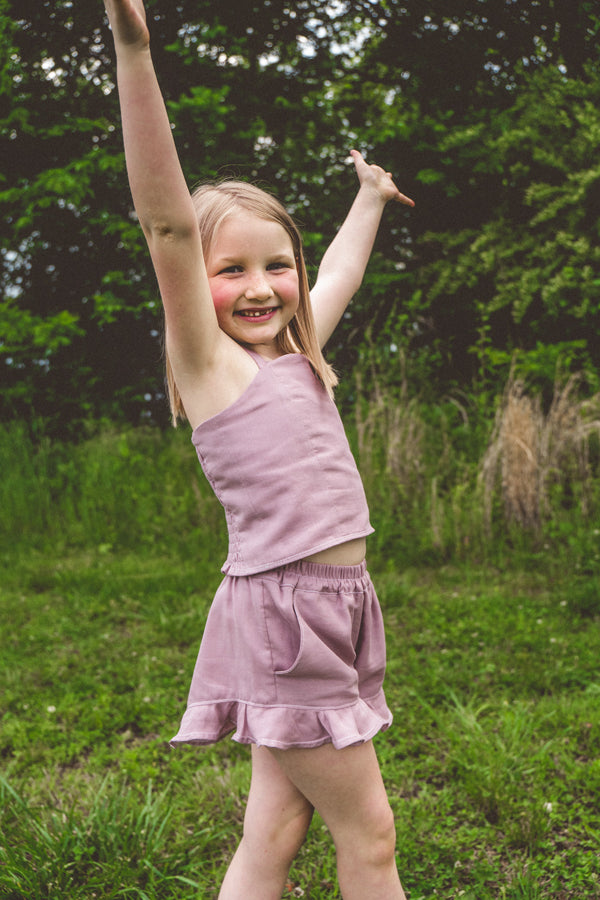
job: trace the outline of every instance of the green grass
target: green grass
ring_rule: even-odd
[[[12,900],[140,898],[155,900],[213,898],[239,837],[250,773],[248,749],[227,740],[210,748],[168,748],[184,708],[198,645],[226,549],[222,511],[204,484],[187,434],[92,428],[78,446],[31,439],[22,427],[0,429],[0,719],[0,897]],[[409,900],[593,900],[600,897],[600,527],[560,494],[543,533],[534,537],[504,528],[499,514],[489,535],[483,526],[475,463],[457,449],[440,454],[429,449],[429,462],[414,450],[417,477],[400,479],[376,460],[364,473],[377,532],[370,540],[370,565],[386,618],[389,659],[386,690],[396,723],[375,741],[398,824],[398,864]],[[317,817],[292,872],[286,897],[337,898],[334,852],[323,823]]]
[[[219,578],[219,560],[210,528],[199,532],[197,558],[157,545],[117,551],[103,544],[96,549],[6,550],[2,558],[0,690],[2,718],[0,734],[0,896],[16,900],[116,898],[214,898],[239,835],[249,777],[248,750],[228,740],[212,747],[171,750],[167,743],[178,727],[205,617]],[[467,900],[589,900],[600,897],[600,724],[600,612],[593,582],[547,560],[511,571],[471,565],[403,569],[401,562],[373,572],[386,617],[389,661],[386,691],[396,722],[376,743],[397,821],[399,867],[409,900],[463,898]],[[317,818],[292,872],[286,897],[336,898],[334,854],[325,828]]]

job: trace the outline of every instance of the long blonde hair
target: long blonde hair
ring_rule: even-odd
[[[226,217],[234,213],[236,209],[243,209],[267,221],[273,221],[282,226],[291,238],[299,279],[299,304],[296,314],[287,326],[276,338],[277,346],[282,354],[303,353],[331,397],[338,380],[332,368],[325,360],[318,342],[309,293],[309,286],[302,246],[301,234],[290,215],[275,197],[254,185],[244,182],[230,180],[200,185],[192,192],[192,198],[197,215],[203,251],[208,256],[220,225]],[[165,348],[167,386],[173,424],[177,425],[178,419],[187,417],[176,385],[168,354]]]

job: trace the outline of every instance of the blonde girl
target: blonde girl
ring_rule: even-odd
[[[384,206],[390,200],[413,204],[397,190],[390,175],[353,152],[360,188],[348,216],[321,262],[316,283],[309,295],[300,235],[280,203],[252,186],[233,182],[203,187],[192,199],[183,177],[151,58],[143,0],[104,0],[116,46],[118,82],[128,174],[134,203],[150,250],[164,305],[173,415],[188,419],[200,462],[225,510],[230,537],[223,579],[212,604],[191,684],[188,706],[173,743],[211,743],[229,734],[252,747],[252,778],[241,840],[218,894],[220,900],[280,900],[289,868],[305,837],[315,808],[326,822],[335,843],[340,889],[344,900],[405,900],[396,867],[394,822],[371,739],[392,722],[382,689],[385,649],[380,607],[365,565],[366,536],[372,531],[362,485],[331,396],[336,379],[321,352],[362,280]]]

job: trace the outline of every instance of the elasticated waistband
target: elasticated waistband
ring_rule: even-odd
[[[363,578],[367,572],[367,565],[365,560],[358,564],[354,565],[334,565],[326,563],[321,563],[304,560],[298,560],[281,567],[280,571],[285,571],[286,573],[304,575],[329,580],[336,580],[340,581],[351,580],[357,580]]]

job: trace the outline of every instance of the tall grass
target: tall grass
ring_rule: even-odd
[[[600,558],[593,524],[600,519],[600,394],[583,397],[581,376],[556,381],[552,398],[546,410],[541,396],[511,374],[503,394],[498,399],[495,413],[475,402],[461,402],[449,396],[435,408],[408,398],[406,389],[385,387],[373,376],[371,394],[365,398],[359,389],[356,410],[356,442],[360,466],[379,530],[372,545],[384,553],[392,547],[409,560],[492,559],[520,547],[527,554],[542,548],[563,551],[567,534],[571,561],[584,560],[600,573]]]
[[[4,779],[0,780],[0,803],[3,810],[3,840],[0,846],[1,882],[4,893],[16,898],[57,897],[86,900],[95,896],[149,900],[172,881],[176,883],[170,896],[176,896],[181,884],[176,873],[157,868],[165,855],[168,823],[171,813],[165,792],[155,795],[150,782],[143,798],[137,799],[135,792],[106,778],[86,801],[65,808],[62,803],[41,813],[29,805]]]
[[[24,425],[14,424],[0,429],[0,464],[3,474],[0,484],[0,546],[60,550],[69,547],[95,547],[125,550],[176,543],[186,547],[202,529],[204,551],[220,553],[222,541],[221,509],[204,480],[188,437],[184,432],[162,434],[156,429],[104,428],[78,444],[65,444],[44,438],[35,444]],[[214,536],[214,544],[207,546],[206,536]]]
[[[586,519],[598,511],[598,493],[593,479],[597,473],[592,463],[592,454],[597,450],[600,431],[600,394],[585,399],[576,394],[582,377],[574,374],[562,382],[557,379],[549,409],[545,413],[539,395],[528,395],[525,383],[511,373],[498,409],[487,449],[480,468],[480,478],[483,489],[486,528],[491,529],[493,499],[499,480],[506,521],[538,534],[544,522],[556,518],[565,507]]]
[[[365,396],[359,379],[354,424],[357,457],[376,525],[376,534],[371,543],[371,551],[383,555],[393,552],[409,561],[448,558],[455,555],[459,558],[478,549],[481,539],[481,510],[476,488],[477,449],[481,440],[481,425],[474,410],[469,412],[467,404],[451,397],[436,407],[426,407],[414,398],[409,398],[405,385],[389,388],[372,373],[370,393]]]
[[[600,395],[583,399],[578,376],[556,384],[553,398],[545,411],[541,398],[511,375],[495,411],[465,398],[450,397],[433,407],[408,398],[405,386],[390,388],[373,376],[368,397],[358,382],[355,414],[345,417],[368,494],[376,533],[370,544],[372,558],[401,557],[406,561],[447,560],[491,560],[521,547],[527,553],[543,547],[564,550],[600,575],[600,544],[593,526],[600,513],[599,445],[600,427]],[[224,516],[202,475],[185,429],[164,434],[155,429],[103,428],[77,444],[63,444],[43,438],[34,444],[25,428],[17,424],[0,428],[0,547],[49,548],[99,547],[105,550],[150,547],[206,553],[214,559],[225,554]]]

